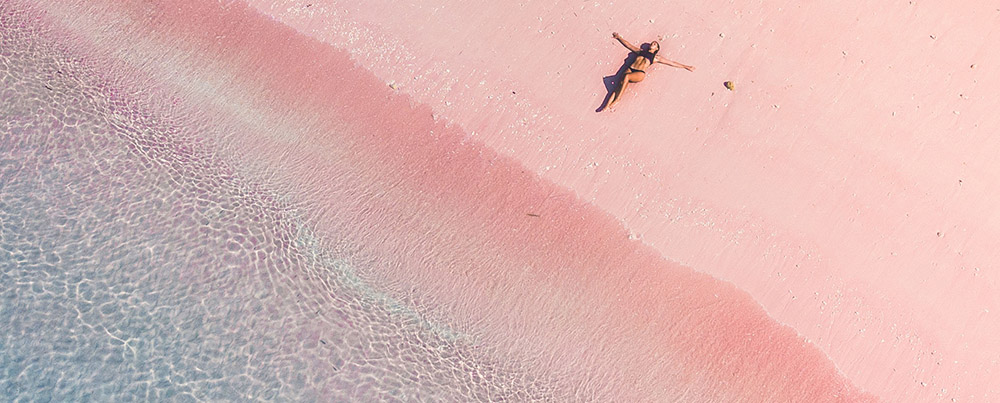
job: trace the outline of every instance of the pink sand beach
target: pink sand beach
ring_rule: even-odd
[[[11,9],[23,10],[127,98],[177,119],[188,140],[234,168],[232,172],[283,194],[315,229],[317,243],[359,265],[358,277],[430,322],[446,324],[484,355],[516,366],[551,384],[551,399],[562,401],[787,401],[986,402],[1000,400],[1000,293],[996,240],[1000,239],[1000,114],[999,7],[989,2],[737,2],[412,0],[34,1],[15,1]],[[611,37],[613,31],[636,44],[658,40],[665,58],[696,66],[695,72],[657,65],[609,111],[596,112],[608,92],[605,79],[618,71],[629,52]]]

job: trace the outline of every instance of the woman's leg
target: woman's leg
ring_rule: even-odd
[[[612,94],[607,106],[609,108],[615,104],[619,100],[625,89],[629,83],[642,81],[645,77],[645,73],[636,71],[626,74],[621,81],[618,87]]]

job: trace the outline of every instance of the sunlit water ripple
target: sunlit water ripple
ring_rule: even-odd
[[[0,65],[0,231],[0,395],[13,400],[47,401],[220,400],[547,400],[549,393],[541,383],[508,365],[491,364],[472,339],[452,333],[445,324],[433,324],[361,281],[345,258],[319,248],[294,207],[260,185],[239,177],[200,145],[194,129],[123,97],[76,59],[48,44],[11,10],[4,10]]]

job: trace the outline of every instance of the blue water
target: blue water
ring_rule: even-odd
[[[552,400],[552,389],[517,364],[492,361],[474,338],[451,331],[445,323],[432,323],[359,278],[346,259],[318,247],[299,211],[267,188],[239,176],[197,139],[199,132],[214,129],[188,124],[184,117],[157,115],[134,97],[117,93],[112,79],[100,76],[76,56],[57,47],[9,5],[0,6],[0,245],[0,401],[513,401]]]

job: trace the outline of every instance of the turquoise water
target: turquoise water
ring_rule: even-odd
[[[318,248],[307,223],[298,218],[301,212],[265,187],[240,177],[199,142],[199,132],[214,129],[194,126],[135,101],[70,54],[49,43],[7,6],[1,6],[0,52],[0,327],[0,401],[397,401],[550,400],[551,389],[513,364],[492,362],[473,338],[451,331],[446,324],[429,322],[406,306],[386,296],[360,278],[346,258]]]

